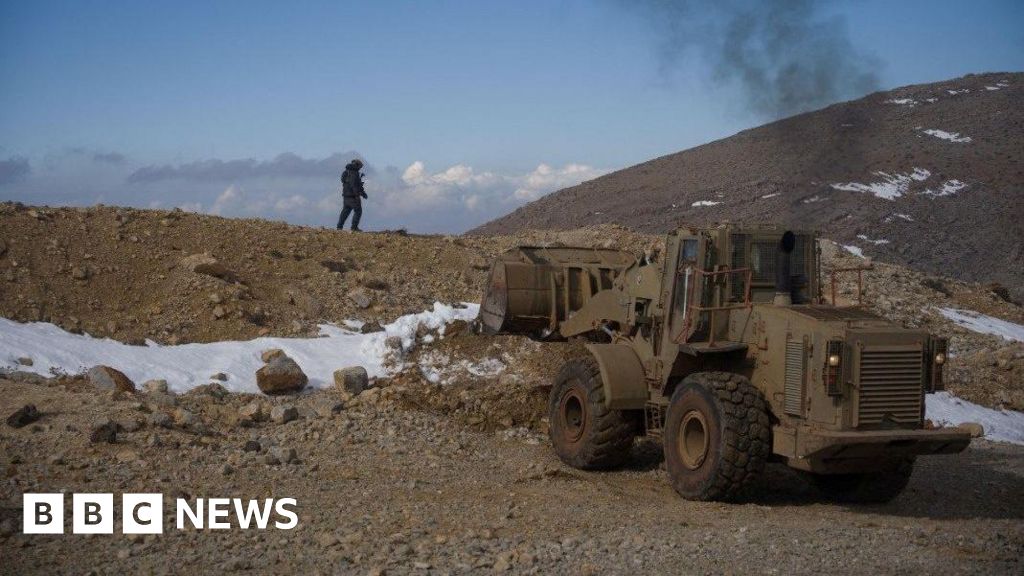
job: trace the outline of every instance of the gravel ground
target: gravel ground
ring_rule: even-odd
[[[255,396],[231,395],[221,398],[198,392],[174,398],[151,394],[99,393],[75,379],[1,381],[0,415],[5,417],[28,402],[38,406],[43,418],[20,429],[0,424],[0,464],[6,468],[0,494],[0,572],[7,574],[51,573],[200,573],[242,571],[362,574],[529,573],[539,574],[822,573],[1021,573],[1024,540],[1024,448],[977,441],[962,455],[921,459],[907,491],[888,506],[846,507],[826,502],[797,474],[773,464],[746,503],[732,504],[687,502],[674,495],[660,467],[659,445],[638,444],[630,469],[603,473],[580,472],[563,466],[551,453],[546,438],[521,428],[477,433],[443,414],[398,408],[387,390],[347,400],[331,389],[263,403],[294,405],[299,418],[283,424],[263,422],[244,427],[234,415]],[[162,492],[165,497],[165,533],[161,535],[22,535],[20,527],[22,492],[114,492]],[[174,530],[172,498],[262,497],[296,497],[299,526],[293,530]],[[125,426],[114,444],[91,444],[88,430],[109,417]],[[150,423],[149,413],[172,407],[175,423],[167,429]],[[282,449],[295,449],[297,462],[268,465],[268,456]],[[258,452],[243,451],[250,439],[262,445]]]

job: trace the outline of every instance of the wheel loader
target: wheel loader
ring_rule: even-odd
[[[640,257],[620,250],[560,247],[520,247],[503,254],[493,264],[479,313],[481,331],[493,334],[523,334],[542,341],[582,339],[589,354],[567,361],[555,378],[549,398],[549,435],[556,454],[567,464],[583,469],[607,469],[624,463],[638,435],[661,439],[670,483],[682,497],[695,500],[735,500],[772,460],[804,472],[828,495],[845,502],[885,502],[897,496],[908,482],[916,456],[957,453],[967,448],[972,436],[968,428],[931,428],[924,425],[925,394],[942,389],[948,340],[918,329],[905,329],[859,306],[861,269],[833,270],[831,303],[823,297],[819,247],[816,232],[763,227],[722,226],[710,229],[679,228],[665,236],[663,246]],[[858,303],[835,305],[836,273],[858,273]]]

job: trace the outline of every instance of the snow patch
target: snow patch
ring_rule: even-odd
[[[858,238],[873,244],[878,245],[887,244],[891,242],[886,239],[871,239],[865,235],[861,234],[857,236]]]
[[[999,86],[987,86],[986,84],[985,89],[988,91],[996,91],[1000,90],[1001,87]]]
[[[905,221],[912,222],[914,221],[910,215],[901,213],[893,213],[885,218],[884,221],[886,224],[892,222],[896,217]]]
[[[861,248],[854,245],[841,245],[845,250],[854,255],[862,259],[866,258]]]
[[[979,333],[996,335],[1008,340],[1024,342],[1024,325],[1018,324],[969,310],[946,308],[939,308],[939,312],[945,317],[958,325]]]
[[[929,188],[922,192],[923,195],[934,197],[940,197],[953,195],[967,187],[967,184],[961,181],[954,179],[943,182],[940,189],[936,191]]]
[[[909,98],[901,98],[899,99],[890,99],[883,102],[896,105],[903,105],[911,107],[918,105],[916,100]]]
[[[769,193],[771,194],[766,194],[761,196],[761,199],[767,199],[775,197],[780,195],[780,193]]]
[[[833,189],[856,192],[870,193],[882,199],[892,200],[905,194],[913,181],[924,181],[931,176],[930,171],[922,168],[915,167],[912,172],[891,174],[881,171],[873,173],[877,176],[881,177],[881,181],[868,184],[857,183],[853,182],[830,184]]]
[[[951,95],[956,95],[970,92],[970,89],[959,89],[957,90],[947,90],[947,92]]]
[[[932,97],[924,100],[929,103],[934,103],[938,101],[938,98]]]
[[[692,203],[691,206],[693,207],[712,206],[721,204],[721,201],[701,200]]]
[[[936,129],[924,129],[923,133],[945,140],[956,143],[968,143],[972,141],[972,138],[968,136],[962,136],[958,133],[954,132],[948,132]]]
[[[983,425],[986,440],[1024,445],[1024,413],[1008,410],[996,410],[977,405],[957,397],[948,392],[943,391],[926,395],[926,418],[940,426],[956,426],[970,421]]]
[[[422,376],[432,383],[442,385],[448,385],[468,376],[479,378],[486,378],[498,376],[506,370],[506,364],[497,358],[486,358],[477,362],[472,362],[468,360],[455,361],[448,355],[433,351],[421,356],[418,367]]]
[[[385,377],[402,368],[386,364],[392,353],[385,344],[387,337],[398,336],[406,350],[414,347],[417,329],[422,326],[443,335],[445,326],[455,320],[470,321],[478,315],[478,304],[467,304],[462,309],[435,302],[432,310],[400,317],[381,332],[363,334],[335,325],[321,325],[319,338],[279,338],[265,337],[247,341],[229,341],[163,346],[149,341],[146,346],[131,346],[113,340],[69,333],[50,323],[23,324],[0,318],[0,369],[25,370],[47,376],[57,373],[78,373],[96,365],[108,365],[118,369],[138,384],[150,379],[166,379],[171,390],[179,393],[209,382],[211,374],[222,372],[229,376],[224,386],[231,391],[259,393],[254,374],[263,364],[259,356],[264,349],[279,348],[296,361],[309,378],[309,386],[317,388],[332,385],[334,370],[351,366],[363,366],[371,377]],[[16,357],[33,358],[33,367],[17,365]]]
[[[816,202],[821,201],[821,200],[820,196],[816,195],[815,195],[811,197],[803,200],[803,203],[807,204]]]

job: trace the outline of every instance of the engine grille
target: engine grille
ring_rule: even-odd
[[[784,389],[785,395],[784,410],[786,414],[801,416],[803,409],[804,387],[804,341],[788,340],[786,344],[785,371],[785,385]]]
[[[882,348],[864,349],[861,354],[858,418],[858,425],[879,424],[886,420],[901,424],[912,424],[921,422],[923,374],[923,361],[921,348],[910,349],[904,348]]]

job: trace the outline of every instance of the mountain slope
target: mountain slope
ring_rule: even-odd
[[[682,223],[701,224],[724,221],[769,222],[815,227],[828,236],[874,257],[911,266],[932,273],[1006,285],[1017,298],[1024,296],[1024,73],[1001,73],[968,76],[943,82],[899,88],[750,129],[727,138],[653,160],[556,192],[473,230],[473,234],[504,234],[527,228],[567,228],[613,222],[646,232],[664,232]]]

